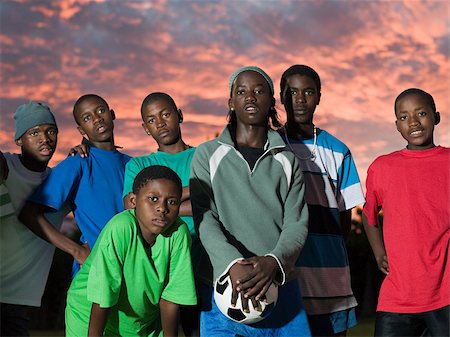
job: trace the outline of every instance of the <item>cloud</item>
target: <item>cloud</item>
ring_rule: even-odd
[[[140,125],[140,105],[146,94],[155,91],[165,91],[172,95],[184,114],[183,132],[185,140],[194,146],[215,136],[225,126],[229,94],[228,78],[239,66],[256,64],[272,75],[277,93],[281,74],[291,64],[308,64],[317,70],[323,83],[323,96],[316,114],[316,125],[327,129],[346,142],[353,151],[362,172],[376,155],[403,147],[404,143],[393,128],[393,103],[397,94],[408,87],[420,87],[432,93],[442,114],[442,122],[436,129],[436,141],[446,145],[450,144],[448,113],[450,107],[449,54],[449,4],[443,1],[425,2],[397,1],[393,2],[365,1],[155,1],[88,1],[60,0],[36,1],[4,1],[0,7],[0,81],[2,85],[0,96],[1,122],[0,145],[2,150],[17,150],[11,139],[13,132],[12,113],[18,105],[35,98],[49,104],[55,113],[61,132],[56,162],[64,158],[69,148],[80,140],[71,113],[74,102],[81,95],[90,92],[102,95],[117,113],[116,140],[129,154],[136,155],[156,150],[156,145],[143,131]],[[284,116],[283,106],[278,106],[280,115]]]

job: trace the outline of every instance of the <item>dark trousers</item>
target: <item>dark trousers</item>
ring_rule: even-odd
[[[4,303],[0,303],[0,311],[1,315],[0,320],[0,337],[19,336],[29,336],[28,327],[29,318],[27,314],[28,308],[27,306],[11,304]]]
[[[383,312],[377,312],[375,326],[375,331],[374,336],[386,337],[397,336],[434,336],[438,337],[445,336],[450,336],[450,318],[449,320],[450,305],[442,308],[427,312],[410,314]]]
[[[184,333],[186,337],[194,337],[199,335],[200,321],[200,309],[199,305],[195,306],[180,306],[180,322]]]

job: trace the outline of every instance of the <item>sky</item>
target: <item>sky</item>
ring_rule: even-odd
[[[157,149],[155,142],[141,128],[140,109],[143,98],[153,91],[163,91],[171,95],[184,115],[182,130],[184,141],[193,146],[211,139],[225,127],[229,94],[228,79],[235,70],[245,65],[257,65],[266,71],[274,81],[279,115],[285,121],[285,111],[279,101],[279,82],[283,71],[293,64],[307,64],[318,72],[322,81],[322,99],[315,113],[315,125],[326,130],[345,142],[353,154],[361,179],[365,180],[367,168],[376,157],[405,147],[405,142],[395,128],[393,105],[396,96],[405,89],[417,86],[433,95],[442,120],[435,130],[435,144],[450,146],[449,119],[450,97],[449,57],[450,53],[450,1],[294,1],[282,0],[236,1],[150,1],[20,0],[16,1],[0,0],[0,151],[19,152],[13,141],[14,129],[13,114],[17,106],[33,99],[47,103],[55,114],[59,129],[58,147],[50,166],[64,159],[70,148],[82,141],[72,116],[72,107],[78,97],[87,93],[95,93],[105,98],[116,114],[115,131],[116,144],[123,147],[122,151],[134,156],[147,154]]]

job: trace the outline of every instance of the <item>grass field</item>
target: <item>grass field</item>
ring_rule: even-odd
[[[30,331],[30,337],[65,337],[64,335],[64,331],[56,330],[32,330],[34,331]],[[184,335],[180,328],[179,335],[179,337],[184,337]]]
[[[374,329],[374,324],[373,320],[369,319],[365,319],[360,321],[356,327],[348,331],[347,337],[372,337]],[[64,337],[64,331],[53,331],[37,330],[35,331],[31,331],[31,337]],[[179,336],[182,337],[184,336],[180,330]]]
[[[357,326],[352,329],[349,330],[347,336],[350,337],[372,337],[374,332],[374,323],[373,319],[364,319],[359,321]]]

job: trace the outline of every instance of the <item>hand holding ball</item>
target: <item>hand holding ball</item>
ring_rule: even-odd
[[[230,277],[228,273],[226,273],[217,279],[214,286],[214,298],[217,306],[223,314],[232,320],[240,323],[251,324],[258,322],[269,316],[276,304],[278,296],[278,287],[272,283],[265,295],[266,299],[260,302],[261,311],[256,310],[250,302],[249,305],[250,313],[247,313],[242,309],[241,296],[238,296],[237,302],[235,307],[231,307],[232,285]]]

